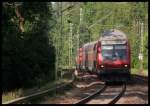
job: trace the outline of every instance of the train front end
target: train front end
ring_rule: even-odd
[[[116,37],[111,37],[106,39],[102,39],[101,42],[101,48],[100,52],[101,58],[98,60],[101,60],[101,62],[99,62],[98,68],[98,72],[100,76],[101,79],[105,81],[128,81],[130,78],[130,46],[128,40],[121,37],[122,38],[119,38],[115,36]]]

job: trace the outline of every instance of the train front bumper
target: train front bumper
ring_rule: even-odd
[[[98,71],[100,72],[98,72],[101,79],[105,81],[126,81],[130,79],[130,70],[126,68],[122,68],[124,69],[103,69]]]

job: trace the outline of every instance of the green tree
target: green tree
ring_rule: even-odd
[[[3,6],[2,17],[3,17],[2,30],[3,37],[2,44],[2,67],[3,73],[2,78],[3,90],[12,89],[21,87],[25,87],[33,85],[38,84],[38,80],[37,82],[36,79],[41,79],[43,82],[54,79],[54,72],[55,66],[54,68],[55,58],[55,49],[53,45],[52,39],[52,35],[50,35],[50,32],[53,26],[52,11],[51,3],[43,2],[23,2],[17,3],[19,2],[14,2],[10,3],[6,2],[1,6]]]

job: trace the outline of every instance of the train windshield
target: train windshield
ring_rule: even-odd
[[[106,46],[102,46],[102,55],[104,60],[112,60],[113,58],[113,46],[105,45]]]
[[[126,59],[126,53],[127,55],[126,50],[126,45],[102,45],[102,52],[103,60],[111,60],[122,59]]]
[[[126,45],[115,45],[114,48],[114,56],[115,56],[120,59],[126,59],[127,54],[126,51],[127,51],[126,48],[127,48]]]

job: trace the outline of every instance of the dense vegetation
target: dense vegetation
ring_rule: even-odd
[[[83,44],[88,42],[97,40],[101,35],[102,31],[107,29],[116,28],[121,30],[126,33],[129,39],[131,44],[132,56],[132,68],[139,68],[141,63],[138,58],[139,52],[141,47],[143,48],[144,57],[143,61],[144,69],[148,69],[148,2],[88,2],[82,3],[76,2],[62,2],[64,3],[57,2],[53,5],[49,2],[23,2],[17,3],[19,2],[10,3],[6,2],[2,4],[2,33],[3,37],[2,44],[2,85],[3,90],[7,90],[21,87],[25,87],[37,84],[48,81],[53,80],[57,77],[57,71],[60,71],[64,68],[70,68],[75,66],[75,61],[76,49]],[[143,33],[141,33],[141,22],[145,23]],[[141,35],[143,35],[143,39],[144,45],[142,46],[141,45]],[[70,9],[66,7],[71,6]]]
[[[2,33],[3,37],[2,48],[2,84],[3,89],[7,90],[18,87],[25,87],[40,83],[43,81],[49,80],[53,80],[54,78],[55,54],[55,49],[50,40],[51,38],[50,32],[51,28],[49,20],[51,21],[52,20],[52,16],[51,7],[50,3],[43,2],[43,3],[34,2],[32,3],[25,2],[23,3],[3,3],[3,9],[2,14],[3,18],[2,23]],[[21,17],[24,21],[20,20]]]

